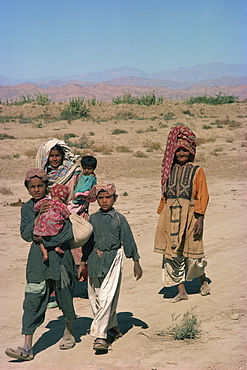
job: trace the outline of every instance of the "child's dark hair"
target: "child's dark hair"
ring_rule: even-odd
[[[84,156],[83,156],[81,160],[81,164],[82,168],[86,167],[90,167],[94,169],[97,167],[97,159],[95,157],[88,155]]]

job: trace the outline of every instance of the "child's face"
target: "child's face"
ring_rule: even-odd
[[[39,200],[45,197],[46,193],[46,185],[41,178],[35,177],[33,177],[28,183],[28,189],[29,193],[35,200]]]
[[[48,160],[49,164],[55,169],[59,167],[62,163],[62,155],[58,150],[54,149],[53,148],[50,152]]]
[[[62,200],[60,197],[56,196],[52,196],[51,198],[56,201],[63,203],[67,204],[66,203],[66,200]]]
[[[102,192],[100,192],[97,197],[97,200],[98,204],[103,211],[106,212],[110,211],[112,209],[115,202],[115,198],[114,195],[111,195],[106,191]]]
[[[89,167],[85,166],[83,168],[83,174],[87,176],[93,174],[94,172],[94,171],[93,167]]]

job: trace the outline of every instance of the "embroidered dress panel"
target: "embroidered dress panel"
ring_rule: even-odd
[[[169,199],[182,198],[190,200],[192,195],[193,183],[194,176],[196,171],[199,166],[194,166],[193,164],[189,164],[181,168],[181,166],[177,165],[174,166],[171,172],[171,174],[167,181],[166,192],[166,198]],[[178,183],[180,185],[177,187]],[[179,179],[179,175],[180,177],[180,182]]]

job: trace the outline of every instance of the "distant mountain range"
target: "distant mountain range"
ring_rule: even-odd
[[[120,92],[131,92],[136,95],[150,92],[151,90],[159,91],[159,93],[170,98],[176,98],[179,96],[186,96],[194,91],[198,94],[208,93],[210,87],[214,88],[213,91],[219,90],[235,91],[237,86],[243,86],[237,89],[240,93],[241,98],[246,97],[246,92],[247,78],[247,64],[227,64],[220,62],[211,62],[190,67],[171,70],[165,70],[151,74],[145,72],[137,69],[128,67],[116,68],[94,73],[90,73],[63,77],[60,78],[48,77],[33,79],[12,79],[0,75],[0,97],[2,101],[7,97],[11,99],[17,99],[20,94],[32,94],[34,91],[43,93],[47,92],[53,101],[67,100],[72,96],[81,96],[88,97],[97,96],[98,99],[105,100],[110,100],[110,93],[113,96]],[[102,87],[109,91],[103,94]]]
[[[66,82],[68,83],[77,82],[88,82],[92,84],[104,82],[109,84],[113,79],[116,85],[116,80],[120,78],[126,78],[133,77],[153,81],[151,80],[160,81],[158,86],[166,81],[181,82],[193,82],[193,84],[200,81],[220,79],[223,77],[247,77],[247,64],[227,64],[220,62],[212,62],[210,63],[200,64],[192,67],[182,68],[183,67],[173,70],[165,70],[151,74],[142,71],[135,68],[126,67],[109,69],[104,71],[70,76],[60,77],[62,78],[47,77],[32,79],[13,79],[2,76],[0,76],[0,85],[14,85],[22,83],[28,83],[35,84],[40,86],[40,82],[46,82],[47,86],[54,86],[50,83],[61,86]]]

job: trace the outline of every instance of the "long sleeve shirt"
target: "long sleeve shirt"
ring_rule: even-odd
[[[138,251],[131,229],[125,217],[114,209],[104,213],[101,209],[90,216],[89,221],[93,227],[93,233],[88,243],[92,247],[92,252],[89,256],[88,261],[88,271],[90,277],[105,277],[117,253],[117,251],[122,245],[126,257],[131,258],[135,261],[138,261],[140,257]]]
[[[70,249],[69,240],[73,238],[72,226],[69,220],[66,220],[63,228],[60,233],[54,236],[47,236],[42,238],[43,243],[46,248],[54,247],[61,244],[65,254],[60,255],[53,249],[49,251],[49,258],[47,262],[43,263],[43,256],[38,242],[33,242],[33,233],[35,216],[34,207],[35,202],[32,198],[22,206],[21,213],[21,220],[20,231],[23,239],[28,242],[32,242],[28,258],[26,270],[26,276],[27,282],[39,283],[48,279],[59,280],[61,274],[60,269],[60,265],[64,265],[69,275],[77,275],[76,269],[71,251]]]

